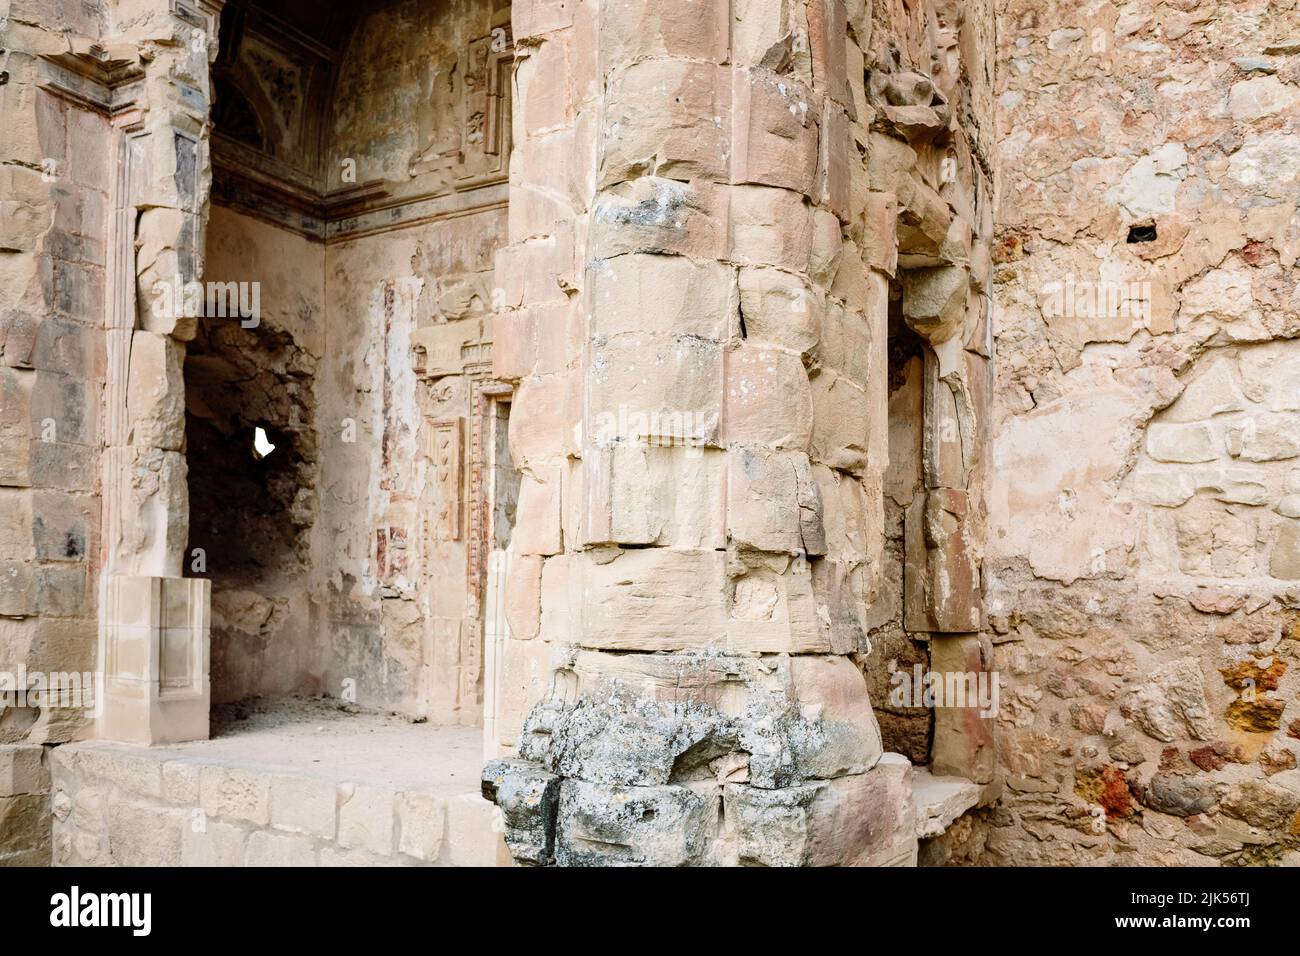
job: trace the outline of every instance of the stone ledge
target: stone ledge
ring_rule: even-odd
[[[912,793],[917,812],[917,836],[921,839],[936,837],[945,832],[957,818],[980,803],[985,788],[962,777],[948,776],[935,776],[926,768],[914,767],[912,777]]]

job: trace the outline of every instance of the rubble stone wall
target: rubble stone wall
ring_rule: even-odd
[[[1293,5],[1264,2],[1079,4],[1002,0],[998,13],[999,204],[996,255],[996,410],[985,563],[988,611],[1003,689],[998,727],[1006,797],[953,856],[999,864],[1295,864],[1300,838],[1300,709],[1297,491],[1300,480],[1300,287],[1295,266],[1300,246],[1300,73],[1300,24]]]

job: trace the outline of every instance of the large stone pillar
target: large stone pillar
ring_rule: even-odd
[[[856,49],[839,0],[632,0],[615,3],[516,2],[513,31],[519,51],[511,189],[511,244],[498,258],[497,374],[518,381],[510,448],[524,475],[507,600],[511,635],[504,653],[500,744],[518,753],[486,767],[483,790],[503,808],[515,859],[542,864],[846,864],[911,862],[915,855],[907,760],[883,753],[864,679],[852,661],[879,578],[882,541],[881,477],[885,464],[887,279],[863,257],[866,192],[854,186],[855,139],[866,142],[847,79],[846,53]]]

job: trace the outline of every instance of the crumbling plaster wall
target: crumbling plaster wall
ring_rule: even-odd
[[[985,593],[1003,687],[999,728],[1006,797],[954,856],[1005,864],[1236,864],[1300,862],[1299,550],[1300,430],[1300,292],[1295,265],[1300,248],[1300,58],[1300,17],[1294,4],[1265,2],[1061,3],[1003,0],[998,4],[999,230],[996,251],[996,409]],[[1094,308],[1078,296],[1100,281],[1126,304],[1149,288],[1150,309]],[[1152,241],[1128,242],[1133,225],[1155,228]],[[1062,284],[1071,284],[1076,301],[1063,307]]]

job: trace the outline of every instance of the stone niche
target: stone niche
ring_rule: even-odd
[[[500,465],[509,473],[508,451],[492,437],[504,431],[510,391],[491,380],[491,273],[495,248],[505,241],[506,161],[509,154],[509,6],[493,0],[414,0],[374,5],[256,0],[226,3],[213,75],[212,198],[206,226],[204,281],[256,295],[257,317],[203,316],[185,356],[187,456],[191,516],[185,571],[212,586],[212,692],[214,705],[289,694],[318,694],[444,724],[475,725],[483,719],[485,594],[494,523],[489,491],[509,499],[508,480],[488,481]]]

